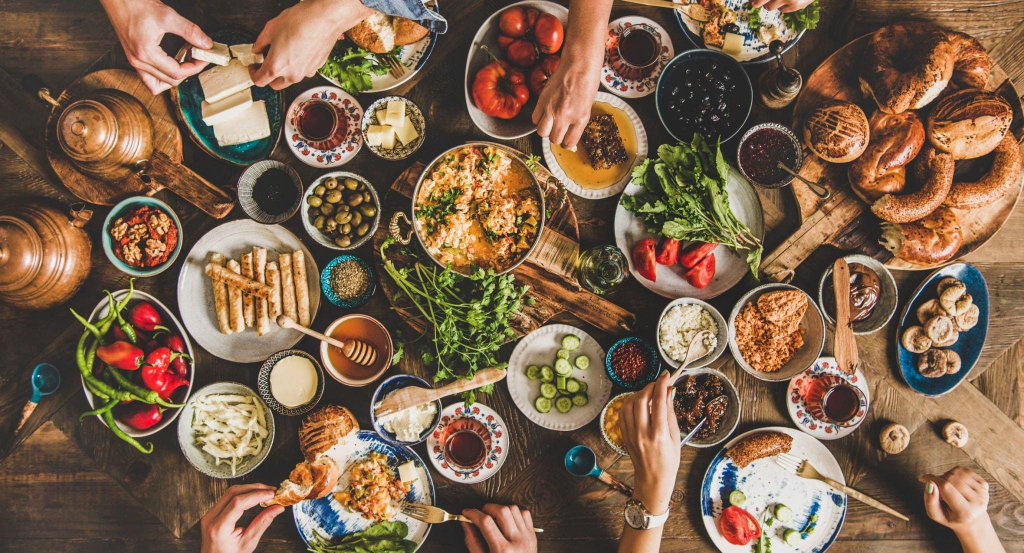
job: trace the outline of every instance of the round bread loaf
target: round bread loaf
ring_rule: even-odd
[[[942,204],[951,188],[954,171],[954,162],[949,154],[938,152],[935,148],[927,147],[915,159],[911,167],[913,183],[918,187],[914,192],[899,194],[886,194],[872,204],[871,211],[882,220],[897,223],[906,223],[926,217]]]
[[[954,84],[966,88],[977,88],[984,89],[990,77],[992,62],[987,52],[978,40],[968,34],[946,30],[954,51],[954,69],[951,79]]]
[[[848,177],[854,192],[862,199],[869,204],[886,194],[898,194],[903,191],[906,180],[906,166],[917,156],[925,141],[924,126],[914,110],[896,114],[888,114],[878,109],[872,115],[870,121],[870,133],[871,139],[864,153],[850,164],[848,171]]]
[[[973,88],[958,91],[944,97],[935,106],[928,118],[927,133],[930,141],[937,148],[952,155],[954,159],[967,159],[976,158],[992,152],[1008,132],[1013,115],[1011,105],[1003,98],[995,93]]]
[[[808,115],[803,125],[803,139],[808,148],[823,160],[833,163],[846,163],[858,158],[864,151],[868,144],[870,136],[868,120],[862,109],[853,103],[840,100],[829,100],[815,107]]]
[[[963,235],[959,221],[952,209],[945,206],[941,206],[924,218],[910,223],[898,224],[883,222],[880,243],[894,254],[896,258],[915,264],[931,265],[943,262],[953,257],[963,244]]]
[[[1022,169],[1022,155],[1020,149],[1012,133],[1007,133],[996,148],[991,167],[988,172],[976,181],[954,181],[944,203],[954,208],[967,209],[972,209],[985,206],[999,200],[1009,192],[1019,181]]]
[[[918,109],[933,101],[949,83],[954,70],[954,49],[946,31],[930,23],[918,22],[902,22],[889,25],[878,30],[869,39],[866,58],[863,63],[860,78],[861,87],[865,94],[874,98],[880,109],[888,113],[900,113],[910,109]]]
[[[298,431],[299,445],[307,461],[313,461],[349,435],[359,430],[358,422],[349,409],[336,405],[327,405],[308,414],[304,419]]]

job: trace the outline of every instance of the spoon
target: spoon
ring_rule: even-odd
[[[818,183],[805,178],[800,175],[781,161],[776,165],[792,176],[806,184],[812,191],[814,193],[823,199],[829,199],[831,196],[831,192],[826,188],[822,186]]]
[[[377,358],[377,351],[373,346],[365,342],[359,340],[353,339],[343,342],[310,329],[301,325],[285,315],[281,315],[277,318],[277,322],[280,327],[288,329],[293,329],[318,339],[340,349],[344,355],[357,364],[365,366],[369,366],[373,365]]]
[[[689,343],[686,356],[678,368],[671,374],[669,386],[673,386],[678,380],[689,365],[706,355],[708,351],[704,343],[705,338],[711,334],[708,330],[701,330],[692,337]]]
[[[42,363],[36,366],[32,374],[31,381],[33,389],[33,393],[30,400],[25,404],[20,421],[16,428],[12,437],[17,435],[28,419],[34,411],[42,397],[53,393],[59,388],[60,382],[60,374],[58,369],[52,365],[47,363]]]
[[[633,493],[633,488],[623,483],[599,467],[596,454],[592,449],[584,445],[577,445],[570,449],[565,456],[565,467],[570,474],[577,477],[588,477],[593,476],[613,489],[630,498]],[[682,502],[686,495],[680,490],[675,489],[670,497],[670,502],[677,503]]]

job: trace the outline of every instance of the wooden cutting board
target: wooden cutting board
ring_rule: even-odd
[[[604,331],[617,336],[628,334],[635,327],[636,319],[634,314],[600,296],[581,288],[575,276],[575,263],[579,253],[579,231],[573,206],[563,186],[546,168],[537,163],[534,171],[545,190],[545,204],[550,213],[537,245],[526,261],[514,270],[517,285],[530,286],[529,296],[535,300],[534,305],[523,305],[522,315],[513,324],[519,338],[542,326],[555,315],[568,312]],[[374,237],[374,250],[379,250],[381,243],[390,235],[389,224],[396,212],[410,213],[412,194],[418,180],[427,165],[422,162],[416,162],[400,175],[383,198],[381,209],[382,220]],[[401,302],[395,300],[397,288],[392,280],[384,272],[380,255],[373,255],[383,289],[390,302],[397,307],[400,315],[418,332],[424,329],[422,321],[412,317],[410,313],[401,309]],[[400,266],[408,262],[398,251],[396,246],[386,252],[389,260]],[[495,143],[485,144],[500,147],[512,154],[525,159],[517,150]],[[412,245],[418,248],[418,243],[413,235]]]
[[[975,210],[955,210],[964,232],[964,242],[956,256],[944,263],[929,265],[912,264],[895,258],[877,242],[880,235],[879,221],[849,187],[847,176],[847,164],[835,164],[824,162],[805,147],[803,168],[799,173],[806,178],[817,181],[829,188],[833,195],[829,200],[822,200],[801,183],[795,182],[790,188],[799,207],[801,224],[798,229],[772,252],[764,256],[760,271],[771,281],[789,281],[792,277],[793,271],[821,245],[827,244],[852,253],[860,253],[883,260],[889,268],[905,270],[930,270],[954,261],[980,248],[1004,225],[1020,196],[1021,183],[999,201]],[[864,59],[869,35],[865,35],[840,48],[812,73],[795,104],[793,127],[800,137],[804,117],[821,102],[832,99],[848,100],[861,106],[868,116],[876,109],[874,101],[861,93],[858,78],[860,60]],[[992,61],[994,65],[987,89],[996,91],[1009,101],[1015,112],[1011,130],[1019,143],[1024,135],[1024,117],[1019,96],[1005,72]],[[976,160],[957,161],[957,174],[978,174],[988,168],[990,155]]]

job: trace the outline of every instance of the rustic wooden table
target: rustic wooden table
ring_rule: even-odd
[[[43,312],[22,312],[0,305],[0,533],[2,551],[197,551],[200,517],[230,482],[210,479],[193,470],[179,451],[173,428],[154,436],[156,451],[146,457],[118,440],[92,418],[79,424],[77,415],[87,409],[72,362],[73,341],[80,329],[66,309],[88,312],[105,289],[125,288],[128,279],[106,261],[99,246],[100,224],[108,209],[100,207],[87,229],[94,240],[93,269],[86,286],[66,305]],[[826,444],[840,462],[849,483],[911,516],[909,524],[852,501],[835,551],[956,551],[954,535],[925,518],[917,474],[942,472],[959,463],[974,468],[993,484],[989,511],[1009,551],[1024,551],[1024,429],[1022,353],[1024,349],[1024,308],[1019,295],[1024,287],[1024,216],[1019,209],[993,241],[968,259],[982,270],[990,287],[992,310],[988,343],[969,381],[948,396],[931,400],[911,393],[892,367],[893,328],[859,339],[862,356],[867,362],[874,407],[862,428],[849,437]],[[38,73],[58,91],[91,68],[126,67],[117,41],[98,3],[61,0],[0,0],[0,92],[0,163],[0,202],[28,194],[74,201],[37,155],[47,110],[17,89],[22,74]],[[629,483],[632,467],[602,443],[596,422],[572,434],[547,431],[528,422],[513,405],[504,386],[482,401],[498,410],[510,428],[512,453],[497,477],[476,486],[456,485],[435,474],[439,505],[453,511],[490,501],[518,503],[531,509],[541,534],[541,551],[613,550],[620,530],[622,498],[593,480],[574,479],[562,467],[562,456],[572,444],[588,443],[612,473]],[[823,23],[785,56],[806,75],[847,40],[901,18],[927,19],[978,36],[1012,79],[1024,80],[1024,1],[967,0],[953,4],[934,0],[823,0]],[[428,160],[442,150],[470,139],[486,138],[467,117],[462,91],[465,54],[474,32],[487,16],[508,3],[495,0],[446,0],[441,8],[451,23],[422,72],[395,91],[416,101],[427,115],[431,139],[413,159]],[[711,551],[700,520],[695,491],[713,452],[685,448],[676,485],[691,493],[669,520],[664,539],[664,551]],[[785,387],[756,381],[745,374],[726,356],[716,364],[737,384],[744,409],[739,432],[766,425],[791,425],[784,408]],[[284,7],[280,1],[201,0],[176,8],[206,29],[236,23],[257,30]],[[60,392],[45,399],[16,441],[9,434],[29,393],[30,368],[44,360],[59,366],[65,378]],[[241,482],[279,482],[300,456],[295,438],[298,418],[277,417],[278,431],[271,458]],[[575,201],[584,247],[612,242],[613,201]],[[611,299],[635,312],[648,337],[665,301],[631,281]],[[232,364],[198,352],[196,385],[231,379],[255,386],[256,365]],[[795,228],[793,200],[783,194],[764,194],[768,250]],[[413,161],[389,163],[364,152],[344,168],[365,175],[382,191]],[[186,140],[186,163],[216,184],[231,187],[241,169],[209,159]],[[218,223],[177,197],[160,193],[183,218],[185,249]],[[302,551],[302,544],[287,513],[274,522],[263,540],[261,551]],[[914,432],[910,448],[898,456],[886,456],[877,446],[877,432],[888,421],[900,421]],[[323,399],[350,406],[366,426],[371,388],[350,389],[331,382]],[[663,23],[679,52],[691,47],[668,12],[617,2],[612,17],[639,13]],[[823,270],[840,252],[823,247],[797,270],[796,283],[811,291]],[[434,528],[423,552],[460,550],[462,531],[453,524]],[[171,270],[138,285],[173,307],[179,262]],[[645,122],[652,147],[667,141],[650,98],[629,101]],[[973,439],[964,451],[943,443],[938,429],[951,418],[968,425]],[[391,328],[402,327],[380,293],[362,310],[386,320]],[[295,160],[282,144],[273,156],[294,166],[307,183],[319,173]],[[903,301],[926,273],[896,273]],[[789,121],[789,114],[756,109],[749,124],[767,120]],[[410,354],[391,372],[429,373]],[[313,324],[320,329],[342,312],[326,304]],[[749,283],[713,302],[726,313]],[[306,239],[321,267],[334,254]],[[513,144],[527,151],[540,150],[535,135]],[[289,89],[289,98],[322,81],[315,79]],[[284,225],[304,237],[298,217]],[[312,351],[314,343],[307,337],[299,346]],[[593,333],[607,347],[613,337]],[[364,106],[376,96],[361,96]],[[369,259],[369,247],[357,253]]]

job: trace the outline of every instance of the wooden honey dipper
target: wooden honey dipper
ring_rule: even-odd
[[[365,366],[370,366],[374,364],[377,358],[377,350],[372,345],[360,340],[352,339],[345,342],[336,339],[325,335],[301,325],[289,317],[281,314],[277,319],[278,325],[283,328],[296,330],[320,340],[340,349],[345,356],[357,364]]]

